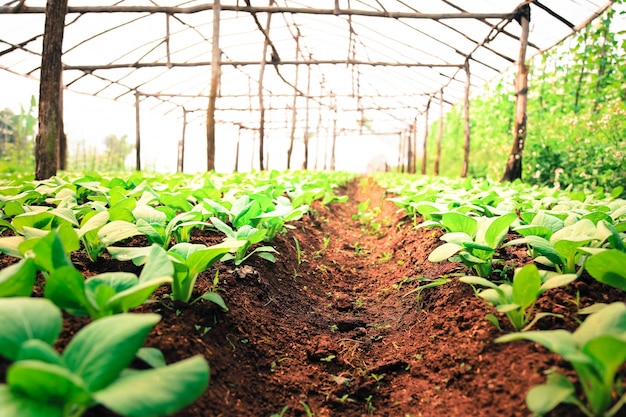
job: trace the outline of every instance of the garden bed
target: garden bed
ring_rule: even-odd
[[[474,296],[472,287],[457,280],[456,275],[470,273],[464,265],[450,262],[430,263],[426,258],[440,242],[438,229],[413,229],[413,221],[388,200],[384,191],[368,177],[350,182],[339,194],[349,195],[348,203],[314,204],[309,215],[291,224],[295,227],[278,236],[272,243],[279,253],[276,264],[253,256],[242,267],[218,263],[220,292],[231,311],[225,312],[209,301],[185,304],[154,302],[138,308],[137,312],[158,312],[162,317],[145,344],[161,348],[169,364],[199,353],[207,358],[211,367],[211,383],[205,394],[190,406],[174,415],[179,417],[220,416],[270,416],[288,407],[283,416],[529,416],[524,399],[528,388],[545,381],[544,372],[556,367],[573,378],[566,361],[531,342],[494,343],[495,338],[512,330],[504,320],[502,332],[484,318],[495,310],[482,299]],[[578,309],[599,302],[624,301],[624,292],[605,286],[585,275],[565,288],[550,290],[540,298],[537,310],[563,314],[564,318],[542,318],[537,329],[563,328],[572,331],[578,326]],[[139,273],[139,269],[129,262],[111,261],[108,255],[93,263],[81,252],[75,252],[72,261],[85,276],[121,270]],[[520,245],[499,250],[510,279],[513,268],[532,262]],[[88,320],[65,315],[64,330],[57,346],[62,347]],[[193,294],[201,294],[213,284],[214,268],[201,274]],[[583,416],[575,406],[560,405],[551,416]],[[220,240],[195,230],[191,242],[212,244]],[[372,215],[365,220],[357,215],[359,202],[369,200]],[[441,277],[453,278],[448,283],[418,292],[417,288]],[[92,417],[116,415],[98,406],[85,414]],[[141,238],[134,238],[129,245],[147,245]],[[12,261],[2,255],[2,262]]]

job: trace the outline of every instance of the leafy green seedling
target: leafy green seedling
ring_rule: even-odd
[[[532,327],[539,319],[548,316],[560,316],[555,314],[546,312],[534,314],[534,306],[539,296],[548,289],[564,286],[576,279],[576,274],[556,275],[543,271],[543,277],[534,264],[529,264],[515,271],[513,282],[498,285],[484,278],[471,276],[461,277],[460,281],[473,285],[480,285],[488,288],[477,292],[477,295],[496,307],[497,311],[505,314],[516,331],[525,331]],[[494,320],[491,315],[490,321]]]
[[[26,258],[21,260],[17,263],[0,270],[0,297],[30,296],[32,293],[35,281],[36,273],[35,265],[33,259]]]
[[[481,217],[479,221],[462,213],[451,212],[443,214],[442,219],[443,224],[450,230],[464,230],[462,231],[454,231],[444,234],[440,239],[447,242],[437,248],[429,255],[428,260],[432,262],[440,262],[447,259],[458,261],[475,270],[480,277],[487,277],[491,274],[495,251],[499,248],[507,234],[511,223],[516,219],[516,213],[510,213],[497,217]]]
[[[564,330],[535,331],[506,335],[498,338],[495,342],[509,342],[523,339],[538,343],[570,362],[577,374],[585,396],[586,402],[581,401],[576,394],[576,388],[566,377],[557,374],[549,376],[546,383],[533,387],[527,394],[526,401],[529,409],[539,415],[545,414],[562,402],[576,404],[587,416],[606,417],[615,416],[626,402],[626,394],[619,391],[616,373],[626,360],[626,304],[617,301],[592,314],[572,333]]]
[[[193,227],[207,225],[207,223],[202,221],[202,213],[195,211],[182,212],[175,216],[168,222],[166,214],[150,206],[139,206],[132,211],[136,219],[136,225],[139,231],[146,236],[151,243],[156,243],[166,249],[170,246],[171,240],[174,236],[179,243],[182,241],[189,242],[190,232]]]
[[[44,289],[44,296],[53,301],[56,305],[72,314],[81,316],[88,315],[94,319],[125,312],[144,303],[159,286],[173,281],[174,269],[164,250],[157,245],[152,245],[148,259],[139,277],[132,273],[120,272],[112,272],[96,275],[85,280],[81,273],[72,266],[63,266],[55,270],[47,277]]]
[[[61,311],[49,300],[42,298],[18,297],[0,298],[0,355],[12,361],[16,360],[22,345],[29,340],[36,339],[52,345],[60,335],[62,327],[62,318]]]
[[[175,245],[167,252],[173,262],[175,272],[172,284],[172,289],[171,298],[176,301],[189,302],[199,274],[207,269],[229,252],[237,250],[244,242],[228,239],[226,241],[216,245],[208,246],[183,242]],[[225,310],[228,310],[220,295],[213,291],[208,291],[199,297],[215,303]]]
[[[575,223],[565,227],[552,234],[549,240],[539,236],[528,236],[508,242],[505,246],[514,245],[524,243],[531,247],[531,255],[537,262],[550,267],[554,267],[560,273],[581,273],[583,264],[587,254],[592,249],[598,249],[603,242],[614,239],[613,227],[601,219],[596,226],[590,219],[581,219]]]
[[[205,391],[209,378],[209,367],[204,358],[196,356],[171,365],[143,371],[127,369],[131,362],[140,354],[142,345],[151,329],[161,318],[155,314],[126,314],[109,317],[91,323],[76,333],[61,355],[51,346],[61,330],[61,312],[45,300],[12,298],[0,301],[0,313],[9,319],[0,321],[1,337],[6,337],[7,324],[12,334],[21,334],[20,340],[10,341],[11,351],[8,355],[16,361],[7,369],[6,384],[0,384],[0,415],[27,417],[79,417],[89,408],[100,404],[122,416],[143,417],[153,417],[171,414],[192,402]],[[24,340],[24,335],[32,332],[34,336]]]
[[[232,240],[237,240],[243,242],[233,254],[229,253],[225,254],[221,259],[223,261],[234,260],[234,265],[240,265],[247,259],[254,254],[264,259],[274,262],[277,260],[273,254],[277,251],[271,246],[258,246],[248,253],[249,250],[253,245],[263,241],[267,231],[266,229],[260,229],[246,224],[237,229],[236,231],[227,224],[215,217],[211,217],[211,221],[214,226]]]
[[[585,263],[585,268],[590,275],[598,281],[610,286],[626,291],[626,253],[620,251],[615,249],[610,249],[599,253],[588,258]]]

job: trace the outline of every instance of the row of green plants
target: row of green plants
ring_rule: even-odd
[[[572,333],[565,330],[531,331],[536,322],[545,316],[560,316],[551,312],[535,312],[538,298],[548,290],[568,285],[585,272],[597,281],[626,292],[626,200],[622,199],[623,188],[619,187],[608,191],[596,188],[595,193],[537,187],[520,183],[495,184],[483,179],[457,181],[423,177],[418,179],[414,177],[385,174],[378,176],[377,180],[395,196],[389,198],[414,219],[414,227],[440,230],[442,243],[431,252],[428,259],[432,262],[449,261],[463,263],[474,275],[461,276],[459,280],[472,286],[476,295],[490,304],[498,315],[505,316],[514,331],[495,340],[499,343],[525,339],[540,344],[569,362],[577,373],[584,400],[579,399],[579,391],[569,379],[558,373],[550,374],[546,383],[532,388],[526,398],[529,409],[537,415],[544,415],[561,403],[576,404],[586,416],[614,417],[626,402],[626,397],[616,371],[626,362],[626,304],[622,302],[589,306],[578,312],[589,317]],[[507,272],[507,268],[498,256],[507,246],[525,246],[534,263],[515,269],[512,278]],[[500,329],[504,330],[495,314],[488,314],[486,318]]]
[[[557,46],[528,60],[529,78],[526,145],[523,155],[523,179],[526,183],[564,188],[570,186],[594,188],[599,187],[612,188],[623,184],[623,174],[626,170],[626,139],[623,133],[626,127],[626,98],[623,87],[626,75],[626,63],[624,59],[623,0],[618,0],[604,13],[586,27]],[[469,176],[501,179],[512,143],[515,109],[515,67],[472,96],[470,103],[471,145]],[[462,106],[456,106],[445,115],[440,174],[454,178],[461,173],[464,123]],[[439,132],[439,121],[435,121],[429,128],[427,173],[432,173]]]
[[[200,275],[217,262],[232,262],[238,266],[254,253],[267,260],[275,261],[271,240],[307,212],[315,199],[325,203],[346,199],[335,194],[335,188],[352,176],[344,173],[268,172],[255,174],[184,176],[150,178],[140,173],[128,178],[80,177],[75,179],[57,177],[37,183],[17,177],[5,179],[0,198],[2,236],[0,246],[3,255],[20,259],[0,272],[0,355],[10,361],[5,384],[0,384],[0,415],[77,417],[95,405],[101,405],[125,416],[144,417],[167,415],[191,403],[205,391],[209,383],[209,365],[204,357],[196,356],[168,366],[159,349],[142,347],[147,335],[160,319],[160,315],[132,313],[133,309],[153,300],[156,288],[169,285],[170,291],[161,296],[162,303],[210,301],[228,312],[227,304],[217,292],[218,274],[208,292],[194,295],[195,284]],[[83,276],[70,259],[73,252],[84,251],[95,262],[102,256],[105,249],[114,260],[130,260],[142,269],[139,276],[129,272],[107,272],[88,277]],[[72,315],[91,317],[91,322],[80,330],[60,353],[54,346],[62,327],[62,311]],[[205,235],[218,235],[222,241],[213,245],[192,242],[191,233],[196,228]],[[146,246],[130,247],[112,245],[138,235],[145,236]],[[43,287],[43,297],[32,297],[35,284]],[[142,370],[131,367],[140,361]]]

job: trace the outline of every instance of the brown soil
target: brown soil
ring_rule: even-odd
[[[286,416],[315,416],[414,416],[529,416],[524,400],[528,388],[545,380],[544,372],[556,368],[573,378],[574,374],[559,357],[530,342],[495,344],[494,338],[512,329],[501,319],[505,331],[500,331],[484,318],[494,310],[474,295],[471,287],[458,281],[456,276],[469,273],[463,265],[446,262],[434,265],[425,259],[439,243],[440,232],[432,229],[413,229],[413,219],[407,217],[385,198],[386,194],[367,177],[348,184],[341,192],[350,196],[347,204],[314,205],[312,212],[275,240],[274,245],[280,254],[275,264],[252,256],[246,266],[219,265],[220,288],[231,311],[225,312],[205,300],[192,305],[146,304],[137,311],[160,313],[163,317],[146,342],[161,349],[170,363],[198,354],[205,355],[211,366],[211,384],[205,395],[175,416],[182,417],[225,417],[270,416],[287,406]],[[562,313],[565,319],[549,318],[538,322],[539,329],[561,328],[576,329],[577,309],[597,302],[625,301],[624,293],[604,286],[585,275],[565,289],[551,290],[540,299],[537,310]],[[130,264],[104,259],[95,264],[79,253],[73,260],[86,276],[113,270],[139,271]],[[509,248],[500,254],[509,277],[513,267],[530,262],[524,250]],[[59,349],[87,321],[67,316]],[[354,219],[359,202],[370,199],[369,211],[381,210],[371,222]],[[203,273],[197,284],[197,295],[207,290],[215,274],[214,269]],[[552,417],[583,416],[574,406],[559,406]],[[452,279],[447,284],[418,291],[419,286],[441,276]],[[115,416],[103,408],[93,408],[87,416]],[[215,242],[215,237],[196,234],[194,242]],[[300,245],[300,263],[296,242]]]

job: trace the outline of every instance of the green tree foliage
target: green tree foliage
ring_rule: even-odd
[[[5,109],[0,112],[0,172],[34,171],[34,139],[36,132],[37,118],[36,114],[37,106],[36,98],[32,96],[30,101],[29,108],[25,110],[24,106],[20,106],[20,114],[15,114],[9,109]]]
[[[615,11],[623,8],[624,0],[618,0],[615,5],[589,26],[550,51],[531,60],[529,78],[528,133],[524,159],[523,179],[527,182],[562,187],[592,188],[603,187],[607,189],[623,184],[626,168],[626,91],[623,86],[626,82],[626,43],[623,32],[614,31],[614,22],[625,13]],[[498,178],[502,175],[513,138],[512,131],[514,112],[514,72],[505,74],[472,99],[470,104],[472,137],[470,175]],[[457,177],[461,171],[463,134],[462,125],[462,107],[452,109],[446,116],[442,150],[441,175]],[[438,126],[436,121],[430,130],[428,147],[435,150]],[[433,165],[434,152],[430,152],[429,171]]]

